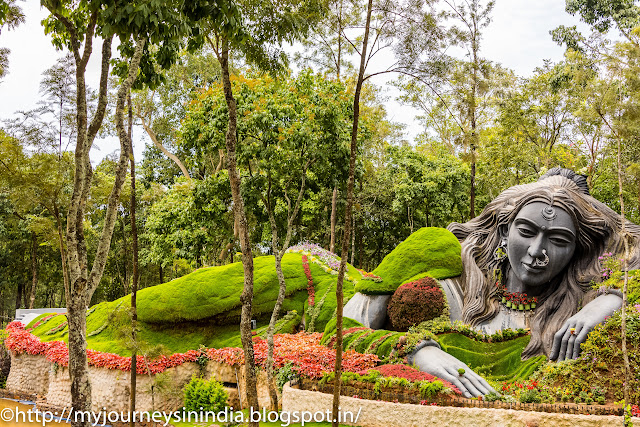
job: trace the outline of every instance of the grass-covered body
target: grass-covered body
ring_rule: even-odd
[[[242,264],[238,262],[229,265],[203,268],[170,282],[140,290],[138,294],[138,318],[140,325],[139,339],[151,345],[163,344],[168,352],[183,352],[203,345],[209,347],[240,346],[239,330],[240,296],[243,285],[243,273]],[[322,331],[329,320],[334,316],[336,304],[335,289],[337,276],[325,271],[316,263],[309,263],[315,290],[315,310],[308,310],[308,297],[307,282],[302,263],[302,255],[298,253],[287,253],[282,260],[287,289],[283,312],[295,311],[300,315],[304,314],[307,326],[313,321],[316,330]],[[90,309],[87,321],[88,348],[125,355],[128,353],[118,331],[124,328],[123,314],[130,306],[130,296],[98,304]],[[267,323],[274,306],[278,290],[274,256],[262,256],[254,259],[255,296],[253,313],[260,327]],[[44,341],[67,340],[66,316],[58,315],[37,326],[32,332]],[[345,300],[354,295],[355,285],[345,279]],[[279,332],[291,332],[295,326],[290,318]],[[360,274],[353,266],[348,266],[347,276],[361,278]],[[47,315],[41,315],[27,327],[32,327]]]
[[[140,290],[138,294],[138,318],[140,325],[139,340],[152,346],[162,344],[168,352],[183,352],[203,345],[209,347],[240,346],[239,332],[240,302],[244,275],[241,262],[204,268],[170,282]],[[428,275],[438,279],[457,275],[461,273],[460,246],[456,238],[447,230],[439,228],[424,228],[415,232],[386,257],[374,272],[382,281],[366,280],[359,271],[349,264],[344,285],[345,303],[358,290],[371,294],[392,293],[407,280]],[[290,252],[283,257],[282,265],[287,287],[283,313],[296,311],[300,317],[291,316],[279,325],[280,332],[291,332],[303,315],[306,328],[321,332],[335,315],[336,303],[335,290],[337,278],[335,270],[315,262],[308,262],[314,289],[314,306],[309,307],[308,279],[305,274],[301,252]],[[122,331],[126,329],[126,313],[130,305],[130,296],[117,300],[98,304],[90,309],[87,320],[87,332],[88,348],[125,355],[129,353],[122,338]],[[261,256],[254,259],[254,299],[253,312],[260,328],[267,324],[277,297],[278,285],[273,256]],[[44,341],[67,340],[66,316],[60,315],[41,322],[47,315],[42,315],[26,326],[36,326],[32,332]]]

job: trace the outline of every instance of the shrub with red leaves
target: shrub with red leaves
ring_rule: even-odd
[[[425,277],[416,281],[404,284],[397,289],[393,295],[388,305],[387,312],[392,324],[394,328],[400,331],[406,331],[411,326],[438,317],[444,312],[445,306],[445,298],[435,279],[429,277]]]
[[[320,344],[322,333],[300,333],[296,334],[274,334],[274,366],[279,369],[289,362],[293,363],[293,368],[299,375],[314,379],[322,377],[323,373],[332,371],[335,363],[335,351]],[[68,347],[63,341],[41,342],[39,338],[24,329],[24,325],[18,322],[13,322],[5,328],[8,333],[5,344],[8,349],[17,353],[25,353],[33,355],[44,355],[48,361],[56,363],[61,366],[68,366]],[[142,374],[156,374],[188,362],[195,362],[202,353],[198,350],[190,350],[185,353],[176,353],[169,356],[161,356],[153,360],[146,360],[141,356],[137,356],[137,373]],[[127,371],[131,370],[131,358],[88,349],[87,353],[89,365],[109,369]],[[345,351],[343,355],[343,371],[348,372],[356,372],[365,371],[375,366],[379,360],[375,354],[360,354],[353,351]],[[204,353],[209,360],[230,365],[240,365],[244,363],[243,351],[239,348],[223,348],[221,349],[207,349]],[[255,361],[258,366],[265,367],[268,348],[266,340],[254,336]]]

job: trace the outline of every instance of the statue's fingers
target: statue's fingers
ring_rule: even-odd
[[[473,397],[469,391],[463,383],[458,379],[459,375],[457,373],[455,374],[449,373],[447,370],[447,373],[441,377],[456,386],[462,393],[464,397],[470,398]]]
[[[497,392],[488,384],[486,380],[476,373],[475,372],[471,372],[470,377],[474,378],[479,384],[481,388],[479,388],[483,393],[484,394],[488,394],[492,392],[497,394]]]
[[[584,327],[576,338],[575,343],[574,341],[574,346],[572,358],[574,359],[578,358],[581,352],[581,345],[586,341],[589,331],[590,333],[590,328]]]
[[[559,357],[561,345],[562,343],[562,339],[568,328],[569,327],[565,325],[557,331],[554,337],[553,344],[551,352],[549,358],[551,360],[555,360]]]
[[[477,397],[483,394],[480,391],[466,375],[467,374],[462,374],[464,375],[459,375],[460,380],[466,387],[473,397]]]
[[[576,339],[576,337],[575,333],[571,334],[567,342],[567,345],[566,352],[564,355],[564,360],[571,360],[573,353],[574,344]]]
[[[474,372],[470,371],[469,372],[469,373],[465,375],[472,385],[477,389],[481,396],[489,393],[488,389],[484,386],[480,380],[480,379]]]
[[[557,359],[559,361],[563,361],[565,360],[567,345],[568,347],[568,342],[571,336],[569,327],[567,328],[564,334],[563,334],[560,348],[559,355]]]

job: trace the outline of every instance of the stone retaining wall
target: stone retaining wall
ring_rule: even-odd
[[[51,363],[46,360],[43,356],[35,356],[27,354],[22,354],[18,355],[11,353],[11,367],[9,377],[7,378],[6,389],[20,393],[34,394],[43,396],[47,394],[49,387],[49,373]]]
[[[501,426],[518,427],[581,427],[606,426],[617,427],[622,425],[622,417],[614,416],[576,415],[553,413],[531,412],[502,409],[467,408],[413,405],[367,400],[341,396],[340,405],[341,411],[348,411],[359,416],[356,422],[350,422],[348,417],[343,424],[367,427],[416,427],[420,426],[475,427],[497,427]],[[285,385],[282,402],[282,410],[289,412],[299,411],[326,412],[332,407],[332,395],[313,391],[301,390]],[[640,426],[640,419],[634,417],[633,426]]]
[[[6,389],[11,392],[43,396],[46,400],[46,404],[57,407],[71,407],[70,382],[68,368],[59,366],[50,362],[43,356],[11,353],[12,362]],[[156,375],[138,375],[136,389],[136,410],[141,411],[149,411],[156,410],[168,412],[183,408],[183,388],[194,375],[200,375],[200,367],[195,363],[188,362],[182,365],[168,369],[164,373]],[[106,407],[109,411],[127,411],[129,407],[129,399],[131,378],[129,372],[93,367],[89,367],[89,376],[92,386],[92,410],[99,411]],[[240,407],[239,392],[236,381],[240,381],[243,407],[247,406],[245,393],[242,388],[245,369],[210,361],[204,371],[204,378],[214,378],[225,384],[229,397],[228,404],[236,409]],[[258,372],[258,395],[260,407],[269,408],[270,403],[265,372]]]

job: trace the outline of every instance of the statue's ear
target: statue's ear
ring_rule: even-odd
[[[498,231],[500,238],[502,242],[506,242],[508,239],[508,231],[509,227],[507,224],[503,224],[498,226]]]

